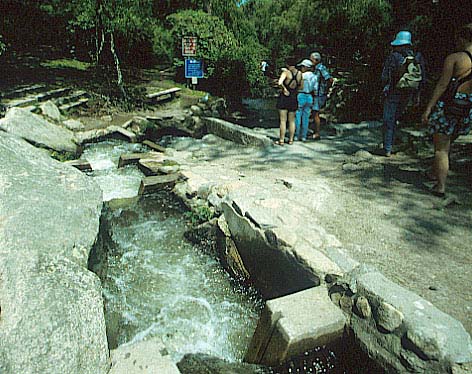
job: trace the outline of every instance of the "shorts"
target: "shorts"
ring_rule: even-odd
[[[287,110],[290,112],[296,112],[298,108],[297,92],[291,92],[289,96],[286,96],[281,93],[278,98],[277,102],[276,107],[279,110]]]
[[[314,100],[312,110],[315,111],[319,112],[321,109],[325,107],[327,99],[327,95],[324,95],[320,96],[314,96]]]
[[[448,136],[457,135],[466,135],[470,132],[472,123],[472,109],[470,110],[468,115],[464,117],[456,117],[444,114],[445,103],[439,99],[434,110],[431,114],[429,121],[429,134],[437,134],[435,133],[443,134]],[[456,97],[467,94],[461,93],[456,93]],[[469,98],[472,102],[472,94],[468,94]]]

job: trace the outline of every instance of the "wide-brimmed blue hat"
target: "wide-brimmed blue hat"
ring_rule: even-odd
[[[395,40],[394,39],[391,43],[392,46],[398,46],[411,44],[411,33],[407,31],[401,31],[397,33]]]

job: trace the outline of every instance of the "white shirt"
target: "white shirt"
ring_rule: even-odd
[[[312,93],[315,87],[316,81],[316,77],[314,73],[310,71],[309,71],[302,73],[303,83],[303,90],[299,92],[309,93]]]

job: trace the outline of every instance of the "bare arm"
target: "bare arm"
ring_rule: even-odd
[[[289,95],[289,92],[287,88],[284,84],[285,79],[286,81],[287,76],[287,72],[285,69],[280,76],[279,80],[278,81],[278,86],[281,87],[284,95],[287,96]]]
[[[430,114],[432,109],[437,102],[441,96],[446,90],[451,79],[453,75],[454,68],[456,61],[455,55],[449,55],[445,60],[441,76],[435,87],[435,88],[431,97],[422,116],[422,122],[427,123]]]

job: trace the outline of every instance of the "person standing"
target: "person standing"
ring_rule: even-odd
[[[289,128],[289,139],[288,143],[289,145],[293,144],[295,129],[295,114],[298,108],[297,94],[299,89],[303,89],[302,73],[297,69],[293,63],[289,62],[286,67],[283,69],[278,81],[278,85],[281,90],[277,102],[276,107],[279,111],[280,129],[279,140],[274,143],[277,145],[284,145],[287,122],[288,120]]]
[[[425,67],[424,60],[421,53],[416,53],[412,51],[411,33],[407,31],[399,31],[395,39],[390,43],[393,49],[384,62],[381,78],[384,87],[383,92],[385,96],[383,112],[383,147],[382,154],[387,157],[391,157],[397,122],[405,110],[410,101],[414,99],[415,105],[419,105],[419,101],[421,89],[425,81]]]
[[[319,115],[320,110],[326,106],[328,92],[334,81],[330,73],[326,67],[322,62],[321,54],[318,52],[314,52],[310,54],[310,59],[313,64],[314,68],[315,82],[313,102],[313,106],[312,108],[314,115],[315,130],[313,136],[313,140],[320,140],[320,133],[321,121]]]
[[[308,59],[304,59],[299,65],[302,73],[303,83],[302,87],[300,87],[297,98],[298,100],[298,109],[296,113],[296,123],[295,138],[302,141],[306,141],[308,132],[309,120],[310,115],[313,104],[313,92],[315,80],[315,74],[311,71],[313,66],[312,62]]]
[[[452,53],[445,58],[442,74],[422,115],[422,124],[429,124],[429,129],[433,137],[434,151],[433,174],[437,182],[431,191],[435,195],[441,197],[445,196],[446,181],[449,168],[449,152],[451,144],[459,135],[466,135],[470,132],[472,124],[472,23],[464,26],[456,32],[456,43],[459,52]]]

